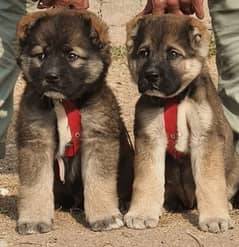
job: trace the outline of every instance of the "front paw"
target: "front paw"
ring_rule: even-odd
[[[138,214],[134,214],[130,212],[128,212],[124,217],[124,221],[127,227],[135,229],[142,229],[149,228],[153,228],[157,226],[159,221],[159,215],[151,215]]]
[[[121,214],[117,215],[104,218],[100,220],[99,220],[89,223],[90,226],[93,231],[106,231],[120,228],[121,227],[124,225],[123,220],[123,218]]]
[[[209,217],[202,220],[199,220],[199,229],[206,232],[216,233],[228,231],[226,230],[234,228],[233,227],[233,223],[230,217]]]
[[[35,223],[31,222],[18,222],[17,225],[17,230],[19,234],[26,235],[40,233],[46,233],[52,230],[52,223],[40,222]]]

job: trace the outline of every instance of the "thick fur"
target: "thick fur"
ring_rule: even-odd
[[[132,201],[129,212],[125,215],[125,221],[128,227],[137,228],[155,227],[158,223],[159,217],[162,213],[163,204],[170,208],[176,209],[180,206],[184,208],[193,208],[196,199],[199,214],[199,228],[204,231],[217,232],[222,232],[232,227],[232,223],[229,214],[228,202],[237,191],[239,179],[239,166],[238,157],[234,150],[232,130],[224,116],[221,104],[215,88],[211,80],[206,64],[209,42],[209,34],[202,22],[187,16],[164,15],[160,16],[148,16],[135,18],[127,25],[127,43],[129,67],[133,80],[138,84],[139,90],[142,94],[136,105],[135,125],[135,176]],[[168,141],[165,131],[163,112],[165,99],[176,96],[179,102],[177,123],[178,131],[176,150],[185,153],[185,157],[176,161],[166,150]]]
[[[128,139],[127,132],[121,119],[119,106],[112,92],[106,84],[105,78],[111,59],[107,26],[92,13],[84,11],[66,10],[61,9],[34,13],[23,18],[20,22],[18,28],[18,62],[22,70],[27,85],[21,101],[20,110],[18,117],[17,132],[20,184],[17,230],[22,234],[41,233],[51,231],[54,215],[54,201],[59,206],[67,207],[80,206],[84,207],[86,219],[92,229],[98,231],[118,228],[123,225],[122,217],[119,207],[119,201],[130,199],[132,172],[130,165],[133,160],[133,150]],[[81,114],[81,123],[80,152],[74,158],[65,158],[66,179],[64,185],[58,178],[58,167],[54,164],[59,142],[56,121],[56,114],[53,107],[53,100],[64,100],[75,100]],[[120,181],[124,181],[123,187]]]

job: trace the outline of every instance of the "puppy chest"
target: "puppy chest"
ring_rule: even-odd
[[[55,159],[58,166],[60,180],[63,182],[65,181],[65,169],[67,168],[65,162],[64,163],[65,158],[73,158],[79,155],[80,149],[81,124],[81,114],[79,109],[77,108],[75,103],[71,101],[62,101],[54,100],[54,108],[56,115],[57,122],[58,142],[58,150],[57,148]]]
[[[79,151],[80,147],[81,125],[81,112],[76,106],[74,102],[68,101],[61,102],[56,100],[55,102],[54,100],[54,108],[56,113],[57,123],[58,136],[59,142],[57,155],[60,156],[74,157]]]
[[[165,130],[167,138],[167,152],[171,154],[174,158],[179,158],[183,156],[188,153],[189,145],[189,128],[187,120],[186,109],[184,104],[182,104],[178,103],[177,99],[168,99],[165,101],[164,110],[164,122]]]
[[[169,108],[165,107],[165,111],[169,111],[168,116],[170,117],[166,118],[164,116],[165,123],[165,127],[168,139],[168,149],[169,149],[171,145],[171,150],[168,150],[171,153],[174,147],[175,151],[183,154],[187,154],[190,150],[190,149],[202,144],[205,140],[207,133],[210,129],[212,125],[212,121],[213,115],[211,109],[209,105],[206,101],[199,104],[190,100],[186,99],[176,105],[172,104]],[[174,111],[170,108],[175,108]]]

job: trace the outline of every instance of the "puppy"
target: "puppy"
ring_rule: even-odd
[[[122,216],[118,206],[120,200],[130,199],[130,184],[133,177],[121,170],[130,166],[133,158],[133,150],[130,144],[126,130],[120,116],[120,110],[116,100],[105,79],[111,59],[110,48],[107,26],[92,13],[84,11],[68,10],[59,9],[33,13],[20,21],[18,28],[18,56],[17,60],[22,70],[26,83],[26,87],[21,101],[17,127],[17,135],[20,183],[17,229],[20,234],[43,233],[51,230],[54,216],[54,199],[58,206],[68,207],[84,205],[86,219],[92,230],[98,231],[116,229],[123,225]],[[124,180],[123,189],[120,185],[120,180]],[[121,193],[119,198],[117,192]],[[127,187],[129,191],[125,191]]]
[[[187,208],[193,208],[196,198],[199,215],[199,228],[204,231],[217,232],[222,232],[232,227],[228,209],[228,202],[237,191],[239,179],[239,164],[237,155],[234,150],[232,130],[224,116],[222,107],[218,96],[209,74],[206,64],[209,42],[209,35],[206,27],[199,20],[186,16],[176,16],[172,15],[156,16],[148,16],[135,18],[127,25],[127,43],[129,68],[133,79],[138,85],[139,91],[142,94],[136,105],[135,122],[135,178],[133,186],[133,195],[130,208],[124,219],[128,227],[140,229],[157,226],[165,199],[170,203],[179,201]]]

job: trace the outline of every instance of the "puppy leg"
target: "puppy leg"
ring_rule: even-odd
[[[160,137],[157,135],[152,139],[145,135],[136,138],[136,142],[135,146],[136,150],[135,165],[135,178],[133,186],[133,196],[129,212],[124,217],[125,222],[128,227],[138,229],[142,229],[152,227],[156,227],[158,223],[162,210],[164,200],[165,166],[166,141],[159,142]]]
[[[239,187],[239,156],[235,150],[234,154],[229,152],[228,153],[229,158],[226,164],[226,167],[231,169],[227,169],[226,179],[227,183],[227,190],[228,200],[230,201],[237,192]],[[232,210],[232,205],[230,207]]]
[[[222,232],[232,227],[232,223],[229,214],[226,183],[225,164],[224,154],[225,146],[225,139],[218,134],[216,129],[213,129],[213,111],[207,101],[203,101],[199,104],[189,100],[187,111],[187,119],[191,130],[190,139],[191,158],[192,168],[196,189],[196,196],[199,213],[199,228],[204,231],[214,232]]]
[[[19,144],[19,165],[20,187],[18,206],[18,212],[17,231],[21,234],[43,233],[51,230],[52,226],[54,211],[53,186],[53,156],[54,146],[51,141],[51,133],[54,133],[53,130],[47,131],[41,131],[40,127],[31,131],[31,129],[21,135],[21,141]],[[31,140],[26,140],[27,136],[31,136]]]
[[[84,189],[84,206],[86,218],[92,230],[97,231],[109,230],[119,228],[124,225],[123,224],[122,216],[118,208],[117,183],[117,168],[119,156],[119,140],[113,139],[96,138],[98,139],[91,141],[86,141],[82,143],[82,170]]]
[[[192,146],[192,166],[196,187],[196,194],[197,202],[199,213],[199,228],[204,231],[207,231],[215,233],[219,232],[223,232],[231,228],[232,228],[232,222],[229,215],[228,203],[227,196],[224,163],[223,152],[223,140],[220,140],[218,136],[217,138],[209,137],[206,143],[205,139],[202,144],[197,146]]]

